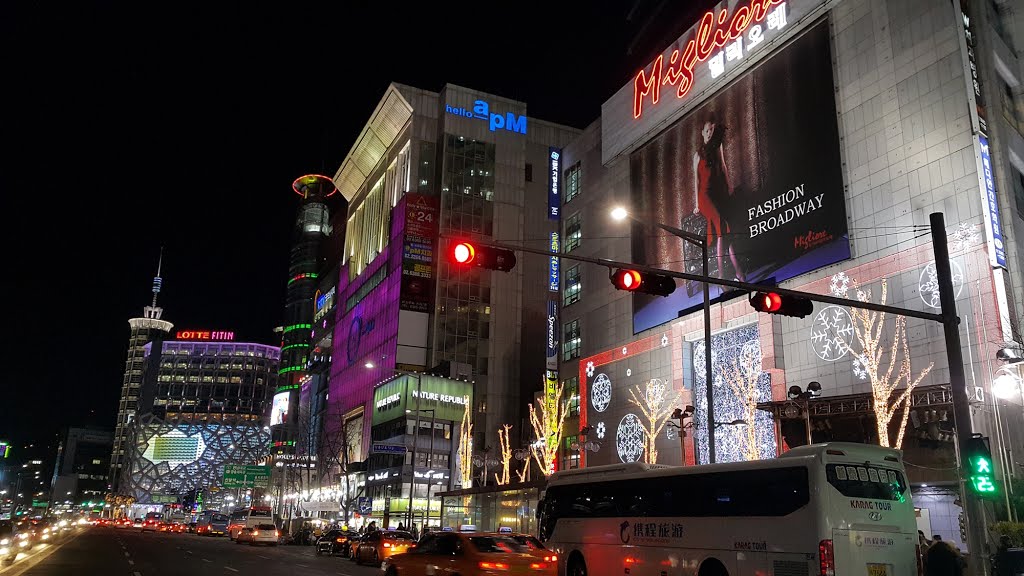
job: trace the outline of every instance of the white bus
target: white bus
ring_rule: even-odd
[[[228,535],[231,540],[235,540],[239,534],[243,529],[261,524],[274,523],[271,508],[269,507],[250,507],[246,508],[237,509],[231,513],[228,525]]]
[[[759,574],[795,576],[911,576],[919,573],[916,520],[899,450],[854,443],[829,443],[796,448],[776,459],[700,466],[674,467],[634,463],[556,472],[549,480],[545,495],[537,507],[539,537],[559,555],[559,573],[563,576],[729,576]]]

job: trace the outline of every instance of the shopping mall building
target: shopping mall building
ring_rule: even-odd
[[[929,214],[944,214],[974,430],[990,437],[1001,480],[1017,475],[1024,436],[1020,391],[1001,399],[991,388],[1005,366],[996,354],[1021,336],[1014,326],[1022,313],[1021,240],[1024,236],[1024,143],[1020,110],[1021,65],[1008,45],[1001,17],[990,2],[893,0],[888,2],[801,0],[744,0],[719,4],[635,73],[602,106],[601,117],[562,150],[562,253],[700,274],[701,251],[648,224],[655,221],[707,238],[711,276],[875,302],[935,313],[939,302]],[[565,452],[570,467],[643,460],[643,415],[630,398],[658,398],[676,408],[696,407],[682,430],[667,425],[657,440],[659,464],[709,462],[703,294],[701,283],[683,281],[666,297],[626,293],[611,286],[606,267],[561,260],[560,376],[567,389],[580,391],[581,420],[597,450]],[[857,314],[848,307],[818,304],[806,318],[755,313],[744,293],[729,293],[714,285],[710,310],[715,459],[719,462],[772,457],[809,439],[878,442],[870,373],[880,371],[859,352]],[[950,377],[941,324],[909,318],[905,329],[911,381],[924,374],[909,399],[909,413],[898,409],[886,431],[894,444],[900,434],[921,528],[960,545]],[[881,373],[886,371],[897,323],[891,315],[884,320]],[[617,223],[608,213],[620,204],[643,222]],[[788,394],[793,385],[805,390],[818,382],[822,392],[808,401]]]

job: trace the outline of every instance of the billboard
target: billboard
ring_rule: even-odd
[[[272,407],[270,419],[270,425],[274,426],[287,423],[290,392],[286,391],[275,394],[272,401]]]
[[[439,197],[413,193],[406,196],[406,217],[402,259],[402,282],[400,308],[404,310],[424,312],[432,312],[433,304],[433,289],[434,249],[439,227]]]
[[[850,257],[828,28],[823,21],[674,124],[630,156],[631,205],[637,214],[656,214],[662,222],[708,239],[709,275],[755,283],[776,283]],[[697,274],[702,273],[701,249],[672,235],[634,223],[631,234],[634,262]],[[701,283],[685,282],[668,298],[633,294],[634,334],[664,323],[700,306],[703,297]],[[722,297],[721,287],[711,286],[711,298]]]

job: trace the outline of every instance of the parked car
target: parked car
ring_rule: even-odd
[[[332,529],[325,533],[316,543],[316,556],[341,554],[344,557],[348,557],[350,544],[354,534],[350,532],[338,529]]]
[[[415,548],[405,553],[395,555],[385,560],[382,566],[385,576],[413,576],[435,571],[446,574],[475,574],[500,572],[505,573],[528,573],[538,576],[557,576],[557,562],[546,562],[529,552],[527,548],[505,534],[470,532],[440,532],[428,534]]]
[[[272,546],[277,546],[280,533],[274,524],[259,524],[253,527],[248,527],[241,530],[236,538],[236,544],[249,543],[250,545],[265,544]]]
[[[410,533],[406,531],[397,531],[388,530],[384,531],[376,531],[369,534],[362,539],[355,551],[357,565],[368,561],[371,565],[380,566],[381,562],[392,555],[406,552],[411,546],[415,546],[415,541]]]

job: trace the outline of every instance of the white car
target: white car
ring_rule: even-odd
[[[273,546],[277,545],[280,535],[277,527],[273,524],[261,524],[254,527],[245,528],[240,531],[236,539],[236,544],[241,544],[247,542],[251,545],[266,544]]]

